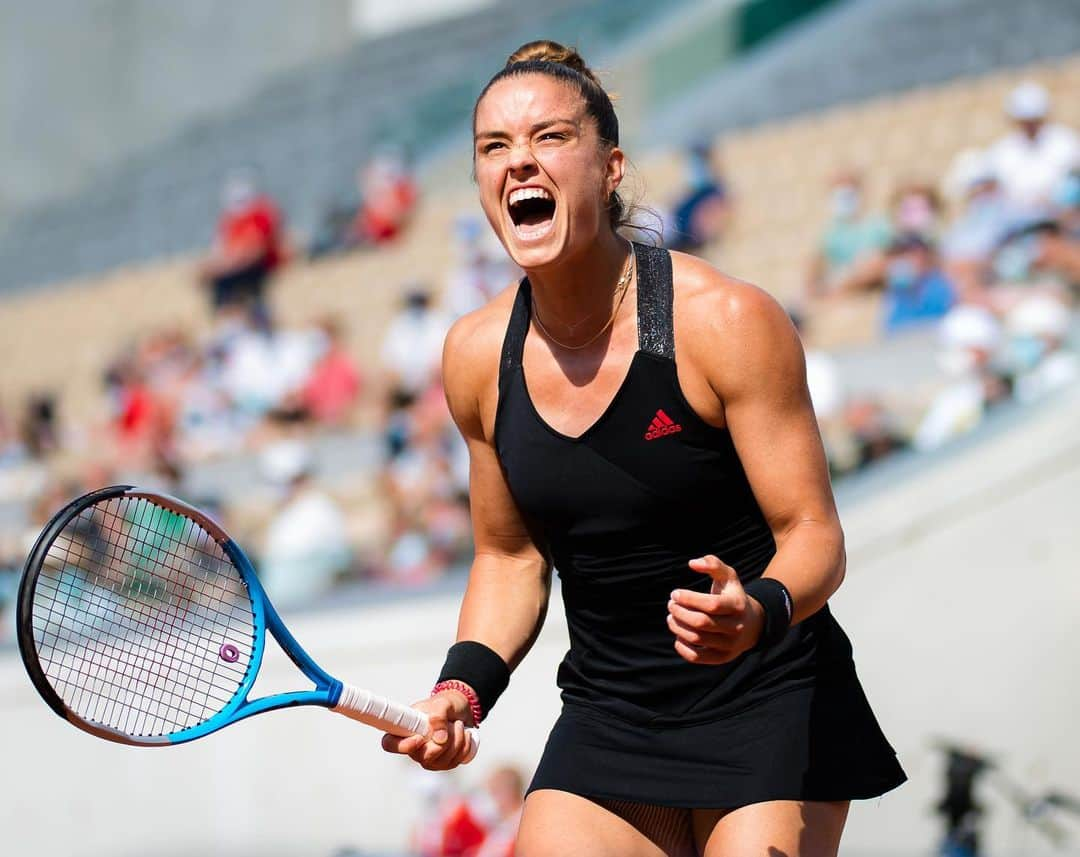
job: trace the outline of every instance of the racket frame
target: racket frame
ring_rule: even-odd
[[[195,740],[240,720],[267,711],[301,705],[318,705],[333,709],[341,698],[343,684],[320,667],[304,649],[284,624],[258,579],[253,565],[241,549],[216,522],[184,502],[170,496],[140,490],[130,485],[114,485],[76,498],[56,513],[40,534],[28,557],[20,583],[17,606],[17,641],[24,665],[35,688],[53,711],[76,727],[105,740],[136,746],[168,746]],[[86,720],[68,707],[51,685],[38,658],[33,635],[33,603],[39,571],[56,536],[83,511],[104,501],[124,497],[146,500],[158,506],[191,519],[213,538],[236,567],[249,594],[253,616],[252,650],[246,674],[229,702],[216,714],[201,723],[170,734],[158,736],[133,736],[97,722]],[[248,698],[261,667],[268,631],[291,660],[314,685],[315,689],[278,693],[252,700]]]

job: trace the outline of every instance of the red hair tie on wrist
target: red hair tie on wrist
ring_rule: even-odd
[[[479,699],[475,691],[466,683],[456,680],[444,680],[436,684],[429,695],[433,697],[445,690],[452,690],[461,693],[467,700],[475,726],[479,726],[483,715]]]

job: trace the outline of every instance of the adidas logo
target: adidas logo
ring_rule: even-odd
[[[646,440],[653,440],[682,431],[682,425],[675,423],[662,409],[657,411],[647,431],[644,436]]]

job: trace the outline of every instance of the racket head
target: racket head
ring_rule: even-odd
[[[250,563],[221,527],[199,511],[173,498],[118,484],[74,499],[45,526],[27,559],[17,598],[17,641],[24,664],[37,692],[56,713],[82,730],[111,741],[142,746],[165,746],[205,735],[231,722],[244,703],[261,665],[266,630],[266,602]]]

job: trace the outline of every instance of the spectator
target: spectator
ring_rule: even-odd
[[[521,772],[513,766],[500,766],[489,775],[485,786],[492,803],[493,815],[483,842],[472,857],[513,857],[515,843],[524,801],[524,793],[525,783]]]
[[[1025,402],[1034,401],[1074,382],[1080,373],[1077,355],[1065,349],[1072,324],[1072,316],[1062,301],[1048,294],[1036,294],[1025,298],[1011,310],[1006,320],[1006,328],[1010,337],[1010,367],[1015,374],[1016,394],[1018,399]]]
[[[665,230],[666,245],[671,249],[689,252],[696,252],[706,245],[719,239],[731,216],[731,203],[727,186],[719,170],[714,151],[710,143],[697,143],[690,148],[687,154],[688,170],[688,190],[673,206],[670,228]]]
[[[316,486],[313,477],[313,463],[310,450],[298,441],[285,441],[267,448],[261,459],[264,476],[284,491],[284,496],[265,532],[258,573],[270,596],[278,607],[300,604],[325,593],[337,578],[349,569],[352,553],[349,543],[345,517],[336,503]]]
[[[933,185],[919,182],[910,182],[897,188],[892,198],[891,207],[891,219],[894,232],[900,234],[914,234],[924,238],[927,242],[935,243],[941,239],[942,202]]]
[[[406,291],[402,310],[391,320],[384,338],[381,353],[381,360],[388,392],[399,391],[418,397],[433,383],[439,372],[443,342],[449,325],[446,319],[431,307],[431,295],[427,289],[415,284]]]
[[[400,152],[388,151],[378,155],[359,173],[358,180],[360,185],[362,201],[353,224],[353,238],[356,243],[378,246],[395,240],[407,226],[415,211],[418,195],[417,186],[404,156]]]
[[[1072,129],[1049,122],[1050,100],[1047,91],[1036,82],[1026,81],[1011,92],[1006,105],[1006,113],[1016,126],[1014,131],[994,144],[989,151],[991,166],[1010,201],[1028,214],[1043,214],[1050,207],[1056,189],[1070,171],[1080,166],[1080,138]]]
[[[885,303],[883,323],[885,332],[890,334],[906,328],[943,317],[956,301],[954,288],[942,270],[936,253],[927,240],[916,234],[898,236],[889,249],[887,258]]]
[[[249,172],[237,171],[228,176],[222,190],[222,209],[212,250],[201,266],[201,277],[211,290],[212,307],[216,311],[233,306],[239,306],[250,312],[258,324],[265,326],[269,324],[269,313],[265,301],[265,286],[271,274],[286,260],[287,254],[281,218],[277,208],[269,197],[259,192],[253,176]]]
[[[57,421],[57,404],[55,396],[50,393],[31,394],[26,400],[24,413],[20,431],[23,447],[32,458],[43,458],[57,451],[60,447],[60,436]]]
[[[912,444],[915,448],[924,451],[938,448],[950,440],[974,429],[981,421],[987,407],[1007,398],[1010,392],[1008,383],[994,369],[994,362],[1001,343],[1001,327],[994,315],[984,307],[963,305],[954,309],[943,319],[940,330],[942,349],[939,359],[949,381],[936,396],[914,432]]]
[[[461,215],[455,222],[454,242],[459,260],[448,276],[443,304],[451,317],[457,318],[482,306],[520,276],[520,270],[514,265],[493,233],[476,215]]]
[[[1036,270],[1052,274],[1071,287],[1074,292],[1080,292],[1080,171],[1074,171],[1063,181],[1056,196],[1057,211],[1054,230],[1048,230],[1042,235],[1034,254],[1033,265]]]
[[[391,506],[391,531],[393,539],[387,552],[384,575],[393,582],[413,584],[425,582],[443,574],[467,546],[469,529],[466,498],[452,466],[451,428],[448,411],[440,388],[432,387],[427,394],[411,405],[400,452],[388,461],[383,477],[384,494]]]
[[[451,775],[433,772],[423,772],[419,774],[418,785],[423,802],[422,817],[412,831],[411,839],[412,843],[411,852],[416,857],[474,857],[476,850],[484,840],[487,831],[481,814],[467,797],[457,789]]]
[[[856,173],[841,173],[833,182],[829,198],[830,219],[810,266],[808,277],[808,294],[813,297],[867,288],[881,282],[884,271],[884,250],[889,244],[891,233],[888,223],[881,217],[863,214],[862,180]]]
[[[959,215],[945,234],[943,241],[944,264],[947,276],[954,282],[960,295],[966,300],[978,301],[993,278],[992,264],[995,254],[1017,223],[1017,216],[1002,191],[989,159],[985,153],[969,149],[956,159],[946,180],[955,195],[961,198],[963,207]]]
[[[347,421],[361,391],[361,377],[356,365],[344,346],[341,327],[336,319],[328,317],[318,325],[325,339],[325,349],[314,364],[309,375],[297,394],[298,406],[305,419],[327,426],[339,426]]]

